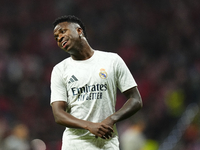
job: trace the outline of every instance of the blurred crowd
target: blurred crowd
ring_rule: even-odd
[[[121,145],[121,150],[162,150],[160,146],[168,136],[184,113],[188,105],[193,104],[197,105],[196,115],[192,116],[190,124],[183,124],[186,129],[181,131],[182,135],[180,139],[172,146],[173,150],[200,150],[200,114],[198,109],[200,96],[200,0],[136,0],[103,0],[99,1],[87,0],[37,0],[33,1],[29,0],[4,0],[0,2],[0,118],[0,150],[11,150],[13,146],[18,150],[60,150],[61,138],[64,127],[56,124],[53,118],[50,103],[50,77],[53,66],[62,60],[69,56],[69,55],[58,48],[54,39],[52,23],[57,17],[64,15],[72,14],[80,18],[85,25],[89,43],[95,49],[114,52],[119,54],[124,60],[131,71],[136,81],[144,103],[142,110],[134,116],[127,120],[121,122],[117,125],[120,137]],[[119,109],[126,101],[125,97],[119,92],[118,96],[116,109]]]

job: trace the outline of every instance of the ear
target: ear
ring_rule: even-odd
[[[77,33],[78,31],[79,36],[82,35],[84,35],[83,32],[82,28],[78,27],[80,28],[77,28]]]

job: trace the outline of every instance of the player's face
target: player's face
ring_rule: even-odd
[[[72,48],[74,47],[76,42],[79,38],[80,33],[79,32],[80,27],[76,24],[75,23],[61,22],[63,23],[59,23],[54,29],[54,34],[55,40],[56,40],[59,47],[67,52]]]

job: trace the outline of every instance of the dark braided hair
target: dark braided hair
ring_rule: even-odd
[[[87,37],[85,27],[81,20],[78,18],[72,15],[68,15],[66,16],[62,16],[57,18],[53,23],[53,27],[55,28],[55,26],[62,22],[66,22],[64,21],[68,22],[75,23],[79,24],[83,31],[84,36]]]

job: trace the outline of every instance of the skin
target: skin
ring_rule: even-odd
[[[54,36],[57,42],[57,44],[60,48],[69,53],[74,60],[85,60],[89,58],[93,55],[94,51],[90,46],[83,34],[83,32],[79,25],[74,23],[63,22],[59,24],[54,28]],[[65,41],[67,41],[67,43],[66,47],[63,47],[62,44]]]
[[[104,139],[108,139],[112,137],[113,129],[114,124],[118,122],[128,118],[134,114],[140,109],[142,108],[142,102],[140,94],[137,88],[138,87],[134,87],[122,93],[127,97],[127,101],[122,107],[122,108],[110,116],[109,116],[103,120],[104,121],[98,123],[94,123],[89,121],[79,119],[66,112],[68,105],[66,102],[62,101],[57,101],[52,103],[52,109],[55,120],[55,122],[64,126],[71,128],[85,129],[88,130],[97,137],[103,138]],[[90,46],[86,38],[84,37],[83,32],[79,25],[75,23],[62,22],[57,25],[54,29],[54,36],[57,42],[57,45],[62,49],[68,53],[69,53],[71,57],[75,60],[84,60],[88,59],[93,55],[94,51]],[[67,42],[63,47],[63,42],[64,42],[67,41]]]

